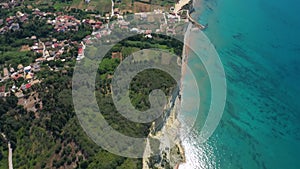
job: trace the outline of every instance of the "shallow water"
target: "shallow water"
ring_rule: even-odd
[[[225,70],[227,83],[227,97],[225,110],[221,122],[211,138],[204,144],[196,143],[207,112],[201,112],[193,131],[183,142],[187,157],[187,164],[183,164],[180,168],[207,168],[236,169],[245,168],[249,169],[262,168],[279,169],[283,168],[296,169],[300,168],[300,162],[299,158],[300,148],[300,105],[297,98],[300,93],[300,23],[300,19],[297,15],[297,9],[300,5],[300,1],[292,0],[285,1],[281,0],[274,1],[260,0],[243,1],[235,0],[207,0],[202,2],[202,6],[195,8],[202,13],[199,19],[201,23],[208,23],[209,27],[205,32],[218,51]],[[190,57],[189,66],[197,72],[203,73],[199,68],[197,61]],[[208,106],[209,102],[201,99],[201,105]]]

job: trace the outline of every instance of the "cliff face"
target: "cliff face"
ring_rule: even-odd
[[[182,148],[180,142],[179,130],[180,124],[177,118],[177,116],[180,106],[180,90],[178,85],[172,95],[169,99],[169,103],[165,106],[165,110],[162,116],[154,122],[153,122],[150,133],[147,140],[147,145],[144,153],[143,164],[143,169],[150,169],[154,168],[163,169],[174,168],[180,163],[184,161],[184,153]]]

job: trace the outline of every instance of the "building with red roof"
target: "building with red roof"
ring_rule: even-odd
[[[78,55],[83,55],[83,48],[79,48],[78,51]]]
[[[0,89],[0,93],[5,92],[5,85],[3,86],[1,86]]]
[[[25,85],[25,88],[28,89],[31,87],[31,84],[29,83]]]
[[[6,89],[5,85],[3,86],[1,86],[0,89],[0,97],[5,97],[6,96],[5,89]]]

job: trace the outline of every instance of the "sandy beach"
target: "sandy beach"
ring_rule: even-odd
[[[175,3],[174,12],[176,15],[182,8],[184,6],[190,2],[192,0],[180,0],[176,5]]]

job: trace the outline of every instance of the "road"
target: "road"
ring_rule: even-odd
[[[39,43],[41,43],[43,47],[43,56],[44,58],[46,54],[45,53],[46,49],[45,44],[41,41],[39,39]]]
[[[8,154],[8,163],[9,169],[13,169],[12,154],[12,150],[11,145],[9,140],[8,143],[8,151],[9,149]],[[6,141],[7,141],[6,135],[3,133],[1,133],[1,134]]]
[[[112,6],[111,13],[111,17],[115,16],[114,15],[114,4],[113,0],[111,0]]]

